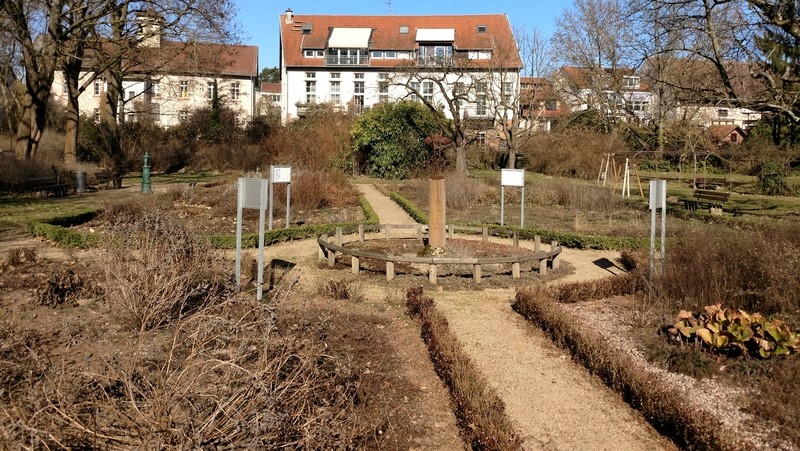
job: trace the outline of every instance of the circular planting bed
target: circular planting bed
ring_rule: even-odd
[[[509,273],[515,279],[519,278],[522,270],[535,270],[541,275],[546,274],[548,268],[559,269],[561,248],[556,242],[552,242],[546,251],[538,236],[533,236],[532,249],[520,246],[520,238],[518,234],[507,229],[494,229],[486,227],[446,226],[449,237],[446,248],[438,249],[427,246],[427,225],[396,225],[384,224],[372,226],[361,226],[344,229],[338,228],[334,237],[325,235],[318,237],[320,260],[326,260],[330,267],[336,266],[337,258],[343,263],[349,256],[352,273],[357,274],[362,270],[385,271],[387,281],[393,280],[396,274],[427,274],[430,282],[436,284],[439,276],[452,275],[460,276],[471,275],[475,283],[479,283],[484,275]],[[511,238],[512,245],[497,242],[496,236]],[[352,234],[357,234],[357,240],[349,239]],[[460,235],[472,235],[471,240]],[[366,232],[378,232],[369,236]]]

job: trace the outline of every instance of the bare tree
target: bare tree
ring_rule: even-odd
[[[631,65],[632,60],[630,52],[631,31],[622,0],[575,0],[573,9],[564,11],[556,21],[555,31],[552,38],[553,56],[562,63],[587,68],[608,68],[612,69]]]
[[[536,132],[539,118],[546,110],[544,105],[539,104],[544,93],[550,89],[549,83],[542,83],[545,76],[550,74],[551,70],[547,40],[537,28],[530,30],[519,28],[515,31],[515,42],[496,42],[496,54],[485,78],[492,88],[487,91],[490,99],[486,102],[492,116],[496,118],[500,139],[508,153],[507,168],[515,168],[518,152]],[[526,76],[531,83],[521,83],[520,75]],[[523,65],[521,73],[519,70],[520,57]]]

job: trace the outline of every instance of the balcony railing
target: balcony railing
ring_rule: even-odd
[[[326,66],[365,66],[369,65],[370,60],[368,55],[352,55],[344,56],[330,55],[326,55],[325,62]]]
[[[429,55],[425,56],[421,55],[417,58],[419,66],[428,67],[442,67],[451,66],[453,63],[453,56],[433,56]]]

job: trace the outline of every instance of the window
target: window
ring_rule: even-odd
[[[136,94],[135,91],[131,91],[133,90],[127,92],[127,100],[129,100],[129,101],[135,98]]]
[[[384,56],[384,52],[382,51],[372,51],[371,54],[372,58],[382,59]]]
[[[485,25],[477,25],[477,33],[486,33],[487,29],[487,26]]]
[[[378,83],[379,99],[378,98],[379,103],[387,103],[389,100],[389,86],[388,82],[382,81]]]
[[[481,81],[476,84],[476,92],[479,94],[485,94],[487,90],[488,85],[487,82],[485,82]]]
[[[316,81],[306,81],[306,103],[316,103]]]
[[[452,45],[419,45],[419,57],[418,62],[422,65],[446,65],[451,61],[453,53],[453,49]]]
[[[354,84],[354,96],[353,98],[355,110],[356,113],[360,113],[363,112],[365,96],[364,97],[365,87],[365,82],[361,81],[355,81]],[[356,76],[361,75],[363,79],[363,74],[356,74]]]
[[[418,102],[419,100],[417,93],[420,92],[420,82],[411,82],[410,85],[412,91],[410,96],[410,100],[413,101]]]
[[[640,100],[635,100],[631,102],[631,107],[632,111],[646,111],[649,104],[649,102],[648,101]]]
[[[365,84],[362,80],[362,82],[354,82],[354,93],[357,94],[361,94],[363,95],[365,91]]]
[[[718,117],[722,118],[723,117],[728,117],[728,109],[718,109]]]
[[[354,76],[355,79],[359,79],[363,80],[364,78],[364,73],[355,73]]]
[[[411,57],[411,53],[408,51],[397,51],[397,59],[410,59]]]
[[[93,92],[95,96],[98,96],[102,93],[104,89],[104,77],[99,77],[94,80],[94,90]]]
[[[150,84],[150,88],[149,92],[152,97],[159,97],[160,95],[160,88],[158,83],[154,82]]]
[[[480,116],[484,116],[487,114],[486,101],[486,96],[484,95],[480,95],[477,97],[476,108],[476,115]]]
[[[178,114],[178,118],[180,123],[183,123],[187,121],[189,117],[189,113],[188,110],[183,109],[185,110],[180,110]]]
[[[308,79],[315,79],[316,77],[316,73],[314,72],[306,72],[305,74],[305,78]]]
[[[433,101],[433,82],[423,82],[422,85],[422,91],[423,99],[427,102],[432,103]]]
[[[387,59],[395,59],[397,56],[397,52],[393,50],[388,50],[384,52],[384,58]]]
[[[640,85],[640,77],[636,76],[625,76],[624,78],[623,76],[624,86],[627,88],[638,88]]]
[[[315,51],[313,50],[304,50],[304,57],[311,58],[313,58],[315,55]]]
[[[182,99],[188,99],[189,95],[189,82],[184,80],[179,82],[179,97]]]
[[[93,111],[93,118],[95,123],[99,123],[100,121],[100,110],[99,108],[95,108]]]
[[[151,117],[154,122],[160,122],[161,115],[160,114],[160,105],[158,104],[152,104],[151,107]]]
[[[738,141],[738,133],[734,132],[730,134],[730,141],[733,143],[737,143]]]
[[[331,79],[339,79],[341,78],[341,74],[339,73],[331,73],[330,76]]]
[[[557,102],[553,100],[548,100],[550,101],[546,101],[545,106],[545,110],[550,111],[556,111],[557,109]]]
[[[476,136],[476,143],[479,149],[480,148],[484,148],[486,144],[486,133],[484,132],[478,132]]]
[[[240,95],[240,83],[238,82],[234,82],[231,84],[230,91],[231,99],[234,100],[238,100]]]
[[[207,99],[211,99],[214,97],[215,93],[215,83],[212,81],[207,83],[207,88],[206,97]]]
[[[332,104],[337,105],[341,104],[341,81],[330,81],[330,89],[331,95],[330,99]]]
[[[510,106],[512,102],[513,83],[511,82],[504,82],[503,85],[503,100],[504,106]]]
[[[399,31],[400,34],[408,34],[409,30],[409,27],[407,26],[400,26]]]

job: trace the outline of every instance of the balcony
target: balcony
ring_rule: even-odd
[[[327,55],[325,58],[325,66],[368,66],[370,62],[369,55]]]

